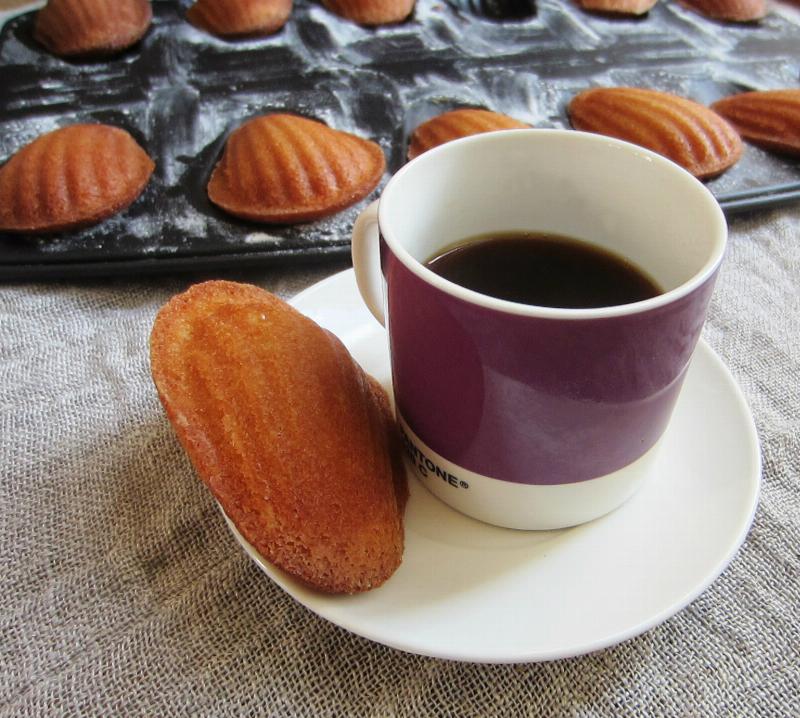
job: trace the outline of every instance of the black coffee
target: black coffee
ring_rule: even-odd
[[[427,260],[426,266],[443,277],[464,287],[493,297],[531,305],[565,308],[595,308],[631,303],[658,295],[663,291],[646,273],[621,256],[578,239],[558,235],[532,232],[515,232],[482,235],[464,240]]]

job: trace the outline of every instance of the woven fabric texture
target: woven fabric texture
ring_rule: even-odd
[[[762,442],[764,471],[760,503],[753,528],[730,568],[687,609],[644,635],[597,654],[549,663],[494,666],[456,663],[405,654],[352,635],[310,613],[270,582],[235,544],[211,498],[195,476],[166,419],[148,374],[147,339],[156,311],[172,295],[204,277],[4,286],[0,295],[0,716],[114,716],[118,715],[297,716],[800,716],[800,219],[800,207],[732,221],[730,246],[704,335],[735,375],[750,403]],[[329,265],[226,276],[258,284],[286,297],[344,265]]]

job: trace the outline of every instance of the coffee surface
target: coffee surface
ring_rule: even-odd
[[[620,255],[578,239],[559,235],[533,232],[511,232],[480,235],[463,240],[434,255],[424,263],[427,267],[444,278],[469,289],[497,298],[532,305],[561,308],[593,308],[627,304],[656,296],[664,291],[645,272]]]

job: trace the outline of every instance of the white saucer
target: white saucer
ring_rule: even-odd
[[[757,502],[760,479],[760,452],[754,424],[742,394],[724,364],[705,343],[700,342],[651,479],[628,503],[605,517],[572,529],[543,532],[528,532],[497,528],[466,517],[442,503],[412,478],[406,518],[406,546],[402,565],[383,587],[358,596],[330,596],[314,592],[264,561],[228,522],[231,530],[253,560],[284,590],[315,613],[352,632],[394,648],[434,657],[480,662],[520,662],[556,659],[596,651],[640,634],[675,614],[700,594],[730,562],[749,529]],[[361,302],[351,269],[318,283],[295,297],[292,304],[340,337],[364,368],[389,387],[390,375],[385,333]]]

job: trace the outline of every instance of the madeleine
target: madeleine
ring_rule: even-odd
[[[501,130],[531,128],[527,124],[502,114],[483,109],[465,108],[445,112],[419,125],[412,133],[409,141],[408,160],[412,159],[430,149],[439,145],[467,136]]]
[[[267,223],[295,223],[313,220],[333,214],[353,204],[368,195],[377,185],[385,169],[385,158],[378,144],[351,134],[333,129],[320,122],[289,114],[271,114],[251,119],[232,133],[228,139],[221,159],[213,171],[208,186],[208,195],[212,202],[230,214],[246,219]]]
[[[293,0],[198,0],[187,12],[186,17],[195,26],[219,37],[235,37],[271,35],[283,27],[291,14]]]
[[[143,37],[150,25],[152,18],[152,10],[149,0],[51,0],[37,13],[34,30],[35,39],[54,54],[64,57],[85,56],[104,56],[119,52],[133,45]]]
[[[155,167],[154,163],[128,132],[116,127],[100,124],[76,124],[44,134],[18,151],[0,169],[0,230],[23,233],[54,232],[95,224],[117,213],[131,204],[142,193]]]
[[[700,179],[706,179],[719,175],[738,161],[742,151],[742,140],[736,131],[726,120],[709,108],[677,95],[646,89],[630,87],[592,88],[576,95],[569,104],[568,110],[571,123],[575,129],[603,134],[634,143],[658,153],[675,162]]]

